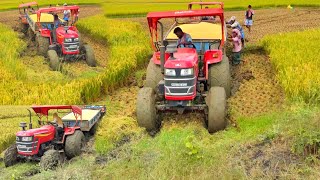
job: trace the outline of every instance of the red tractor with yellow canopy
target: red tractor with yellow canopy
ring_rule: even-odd
[[[30,30],[33,32],[33,38],[36,42],[37,50],[40,55],[47,56],[49,59],[51,69],[56,71],[61,69],[61,62],[68,61],[86,60],[87,64],[92,67],[96,67],[96,62],[93,50],[88,44],[82,45],[79,32],[75,25],[78,19],[79,10],[79,6],[63,6],[61,7],[40,8],[35,14],[30,15],[28,14],[26,15]],[[68,21],[62,19],[57,16],[65,11],[70,11],[70,17]]]
[[[230,74],[229,61],[225,53],[225,43],[226,37],[224,16],[223,3],[216,3],[220,7],[204,9],[161,12],[152,12],[148,13],[147,18],[154,52],[147,68],[146,82],[144,87],[139,90],[137,101],[137,120],[139,125],[149,131],[160,129],[163,114],[169,111],[173,111],[181,114],[187,111],[200,111],[204,116],[204,120],[210,133],[216,132],[225,128],[227,124],[226,117],[226,101],[230,94],[231,79]],[[189,34],[192,38],[192,47],[183,47],[177,46],[177,37],[173,31],[179,26],[184,32]],[[172,19],[175,21],[165,34],[165,28],[160,19]]]

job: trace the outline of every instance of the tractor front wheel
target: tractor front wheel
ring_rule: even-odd
[[[67,158],[71,159],[72,158],[77,156],[81,154],[82,148],[84,147],[85,141],[85,137],[82,131],[78,130],[76,130],[73,134],[66,137],[65,147],[65,151]]]
[[[231,76],[230,72],[229,61],[227,56],[223,56],[223,58],[221,62],[214,64],[209,65],[208,80],[209,85],[208,89],[209,88],[217,86],[224,87],[226,94],[227,98],[229,98],[231,94]]]
[[[92,67],[96,67],[96,63],[97,65],[95,58],[94,52],[91,46],[87,45],[83,45],[83,51],[85,54],[86,61],[89,66]]]
[[[225,89],[222,87],[211,87],[208,95],[206,101],[208,108],[208,114],[207,119],[208,131],[209,133],[213,133],[217,131],[222,130],[226,127],[227,123],[225,117],[226,119],[226,96]]]
[[[49,46],[50,45],[49,38],[41,36],[40,32],[39,34],[38,32],[36,35],[36,42],[38,54],[42,56],[46,56]]]
[[[61,68],[61,64],[59,60],[59,58],[56,51],[54,50],[49,50],[47,53],[49,60],[50,68],[54,71],[59,71]]]
[[[45,170],[43,171],[50,170],[54,170],[57,166],[61,164],[61,159],[60,154],[58,150],[50,149],[51,150],[47,150],[41,158],[40,161],[40,166],[41,170]]]
[[[145,129],[150,132],[150,131],[157,130],[160,126],[160,120],[158,120],[155,105],[155,93],[152,87],[145,87],[141,89],[140,89],[138,93],[136,110],[137,114],[137,118],[138,124],[141,127],[147,128]]]
[[[163,78],[163,76],[161,72],[160,65],[155,64],[152,59],[150,61],[147,68],[146,78],[145,87],[150,87],[156,91],[158,90],[156,88],[158,84]]]
[[[9,148],[7,148],[4,154],[4,161],[5,167],[8,167],[13,165],[17,163],[18,161],[18,156],[17,158],[18,153],[16,144],[11,145]]]

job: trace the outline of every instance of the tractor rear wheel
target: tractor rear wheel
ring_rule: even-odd
[[[65,151],[67,158],[71,159],[72,158],[77,156],[81,154],[82,148],[84,147],[85,141],[85,137],[82,131],[78,130],[76,130],[73,134],[66,137],[65,147]]]
[[[17,158],[18,153],[16,144],[12,144],[9,148],[7,148],[4,154],[4,161],[5,167],[8,167],[13,165],[17,163],[18,161],[18,156]]]
[[[83,51],[85,54],[86,61],[89,66],[92,67],[96,67],[96,63],[97,65],[95,58],[94,52],[91,46],[87,45],[83,45]]]
[[[41,170],[45,170],[43,171],[50,170],[54,170],[57,166],[61,164],[61,160],[59,151],[58,150],[50,149],[51,150],[47,150],[41,158],[40,161],[40,166]]]
[[[36,35],[36,43],[38,54],[42,56],[46,56],[49,46],[50,45],[49,38],[41,36],[40,32],[39,34],[38,32]]]
[[[206,101],[208,108],[208,118],[207,116],[208,123],[207,121],[208,127],[208,131],[209,133],[213,133],[217,131],[222,130],[226,127],[227,123],[225,118],[226,116],[226,96],[225,89],[222,87],[211,87],[208,95]]]
[[[19,28],[22,33],[27,34],[29,26],[30,25],[26,24],[20,23],[19,27],[20,26]]]
[[[155,64],[152,59],[150,61],[147,68],[146,78],[145,87],[150,87],[156,91],[158,90],[156,88],[160,80],[161,81],[163,78],[163,76],[161,72],[160,65]]]
[[[139,90],[137,98],[137,110],[136,108],[137,116],[137,121],[139,126],[142,127],[146,128],[146,130],[150,132],[150,131],[157,130],[160,126],[160,122],[157,118],[157,113],[155,107],[155,94],[154,90],[150,87],[143,87],[143,88]]]
[[[59,58],[56,51],[54,50],[49,50],[47,53],[48,55],[50,67],[53,71],[59,71],[61,68],[61,64],[59,60]]]
[[[209,85],[208,90],[209,88],[217,86],[224,87],[226,94],[227,98],[230,97],[231,93],[231,76],[230,72],[229,61],[227,56],[223,56],[223,58],[221,62],[215,64],[209,65],[208,80]]]
[[[27,35],[30,41],[34,41],[35,39],[35,35],[32,29],[29,27],[27,30]]]

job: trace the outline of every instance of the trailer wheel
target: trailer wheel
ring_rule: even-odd
[[[81,151],[84,145],[85,141],[85,137],[82,131],[78,130],[76,130],[73,134],[66,137],[65,148],[65,152],[67,157],[70,159],[77,156],[81,154]]]
[[[60,154],[58,150],[50,149],[51,150],[47,150],[41,158],[40,161],[40,166],[41,170],[45,170],[43,171],[50,170],[54,170],[57,166],[61,164]]]
[[[30,41],[34,41],[35,39],[35,35],[32,29],[29,27],[27,31],[27,35]]]
[[[206,101],[208,108],[208,118],[207,116],[208,131],[209,133],[213,133],[217,131],[222,130],[226,127],[226,118],[225,120],[226,114],[226,96],[225,89],[222,87],[211,87],[207,98]]]
[[[160,80],[161,81],[163,78],[163,76],[161,72],[160,66],[156,64],[151,60],[150,61],[147,68],[146,78],[145,87],[150,87],[156,91],[158,90],[156,88]]]
[[[83,51],[85,54],[86,61],[89,66],[92,67],[96,67],[96,63],[97,65],[95,58],[94,52],[91,46],[87,45],[83,45]]]
[[[17,158],[18,153],[16,144],[12,144],[9,148],[7,148],[4,154],[4,161],[5,167],[8,167],[13,165],[17,163],[18,161],[18,156]]]
[[[39,34],[38,32],[36,35],[36,43],[38,54],[42,56],[46,56],[49,46],[50,45],[49,38],[41,36],[40,32]]]
[[[145,87],[141,89],[140,89],[138,93],[136,110],[137,114],[137,121],[139,126],[142,127],[146,128],[146,130],[150,132],[150,131],[157,130],[160,126],[160,122],[157,118],[157,113],[155,107],[155,94],[154,90],[150,87]]]
[[[48,55],[50,68],[54,71],[58,71],[61,70],[61,64],[59,60],[59,58],[56,51],[54,50],[49,50],[47,53]]]
[[[231,93],[231,76],[230,72],[229,61],[227,56],[223,56],[222,62],[210,65],[209,66],[208,78],[209,88],[217,86],[224,87],[226,94],[226,98],[230,97]]]

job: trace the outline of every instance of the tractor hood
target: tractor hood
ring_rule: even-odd
[[[55,132],[55,127],[51,125],[45,125],[40,128],[32,129],[24,131],[20,131],[16,133],[16,136],[26,136],[43,135],[49,135],[54,132]]]
[[[78,30],[74,27],[69,27],[69,28],[66,33],[66,30],[63,28],[65,27],[60,27],[56,29],[57,34],[58,38],[77,38],[79,37],[78,32]]]
[[[181,48],[177,49],[177,52],[173,53],[173,55],[174,58],[169,57],[168,60],[166,60],[164,67],[167,68],[191,68],[195,66],[197,64],[198,60],[198,56],[196,50],[192,48]]]

